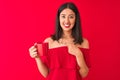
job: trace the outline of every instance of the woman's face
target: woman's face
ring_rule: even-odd
[[[63,31],[71,31],[74,26],[75,22],[75,14],[71,9],[67,8],[65,9],[61,12],[59,17],[60,21],[60,26],[62,27]]]

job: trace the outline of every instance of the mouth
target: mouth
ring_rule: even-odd
[[[67,24],[63,25],[66,27],[64,28],[69,28],[71,26]]]

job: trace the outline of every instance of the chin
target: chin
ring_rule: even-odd
[[[65,29],[62,31],[68,32],[72,31],[72,29]]]

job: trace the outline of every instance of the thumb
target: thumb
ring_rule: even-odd
[[[35,48],[37,45],[37,43],[34,43]]]

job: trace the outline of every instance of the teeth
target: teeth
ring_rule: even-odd
[[[66,25],[64,26],[68,26],[70,25]]]

